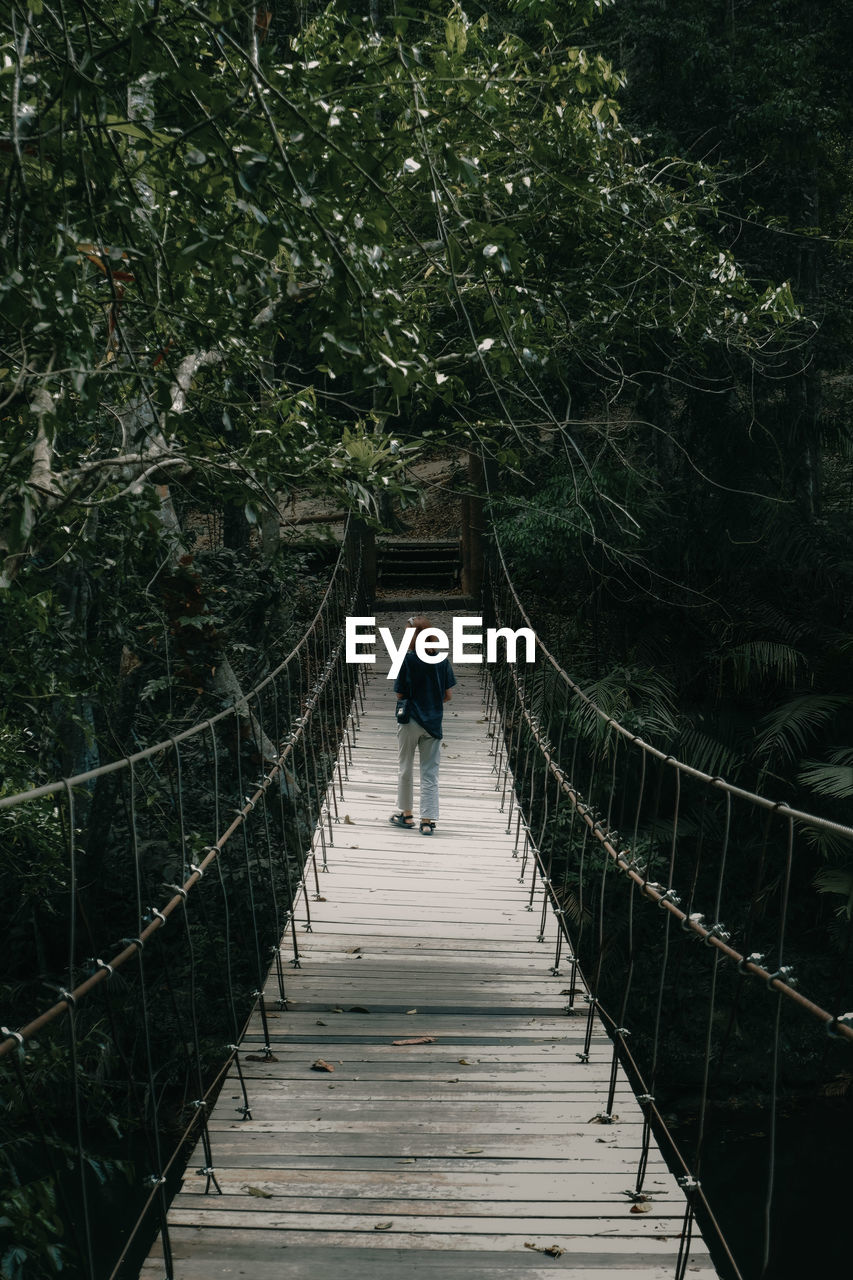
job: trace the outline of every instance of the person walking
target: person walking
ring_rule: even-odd
[[[415,651],[417,637],[432,625],[424,615],[418,615],[407,620],[416,630],[394,685],[398,700],[406,698],[409,704],[409,722],[397,724],[399,757],[397,795],[398,811],[389,820],[400,827],[414,829],[413,804],[413,782],[414,752],[418,749],[420,770],[420,834],[433,835],[439,815],[438,777],[442,734],[443,704],[451,700],[451,688],[457,683],[452,667],[446,656],[436,663],[425,662]]]

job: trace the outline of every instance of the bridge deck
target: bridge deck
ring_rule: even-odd
[[[519,867],[495,791],[478,680],[465,667],[445,718],[441,823],[431,839],[389,825],[396,776],[391,684],[378,675],[371,682],[326,874],[320,880],[323,901],[311,903],[314,932],[302,934],[302,969],[288,971],[289,1008],[269,1016],[274,1062],[243,1061],[254,1119],[239,1119],[233,1079],[227,1079],[209,1125],[221,1196],[199,1194],[199,1179],[189,1172],[169,1214],[176,1277],[191,1280],[247,1275],[254,1280],[390,1280],[391,1276],[531,1280],[566,1272],[609,1280],[662,1280],[673,1275],[685,1200],[656,1147],[651,1151],[644,1212],[633,1212],[629,1198],[641,1132],[641,1110],[620,1071],[614,1125],[593,1123],[606,1104],[612,1046],[597,1025],[589,1064],[580,1064],[586,1006],[571,1018],[564,1012],[566,978],[550,975],[555,925],[549,918],[546,945],[536,943],[541,898],[531,916],[526,909],[530,888],[518,883]],[[716,1276],[701,1237],[695,1236],[687,1274],[694,1280]],[[143,1275],[163,1275],[158,1244],[143,1267]],[[264,1043],[258,1018],[244,1043],[250,1054]],[[311,1069],[320,1057],[334,1067],[333,1073]],[[423,1035],[431,1043],[394,1045]],[[269,983],[269,1008],[275,1008],[277,990]],[[188,1170],[204,1163],[199,1149]]]

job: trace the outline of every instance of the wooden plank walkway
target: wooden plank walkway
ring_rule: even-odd
[[[597,1026],[588,1065],[579,1062],[586,1010],[566,1016],[563,978],[550,975],[556,923],[549,919],[546,945],[536,943],[541,897],[531,915],[499,806],[476,667],[458,669],[459,684],[445,714],[440,823],[432,839],[389,825],[397,780],[393,694],[379,662],[367,690],[366,707],[321,888],[323,901],[310,903],[314,932],[302,934],[302,969],[288,971],[289,1009],[269,1015],[274,1062],[243,1061],[254,1119],[237,1117],[238,1090],[229,1076],[211,1116],[210,1133],[222,1196],[201,1194],[190,1172],[168,1215],[176,1276],[190,1280],[247,1275],[254,1280],[387,1280],[398,1277],[486,1280],[539,1279],[557,1272],[608,1280],[662,1280],[673,1275],[685,1201],[657,1148],[649,1155],[648,1212],[635,1213],[629,1200],[640,1140],[642,1111],[620,1072],[614,1125],[593,1123],[606,1104],[612,1046]],[[717,1275],[696,1231],[687,1273],[694,1280]],[[163,1275],[158,1244],[143,1267],[143,1276]],[[250,1053],[264,1042],[257,1017],[244,1043]],[[318,1057],[334,1065],[334,1074],[310,1069]],[[432,1044],[394,1045],[421,1036],[434,1037]],[[189,1162],[189,1171],[204,1163],[200,1148]],[[274,1009],[278,989],[269,981],[269,1008]],[[399,631],[400,616],[382,621]]]

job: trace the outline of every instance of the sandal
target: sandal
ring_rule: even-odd
[[[413,815],[404,815],[401,811],[390,816],[389,821],[393,824],[405,829],[414,829],[415,825]]]
[[[421,834],[431,836],[434,832],[436,824],[435,821],[422,818],[419,825],[420,832]]]

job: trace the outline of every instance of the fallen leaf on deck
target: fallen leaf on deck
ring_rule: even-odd
[[[349,954],[355,954],[361,951],[362,947],[359,945],[348,949],[346,953]]]
[[[379,1231],[386,1231],[391,1229],[393,1224],[391,1221],[386,1222],[374,1224],[374,1230]]]
[[[417,1012],[417,1008],[414,1008],[406,1010],[406,1014],[409,1015],[416,1014]]]
[[[311,1069],[318,1071],[332,1072],[335,1070],[334,1066],[327,1062],[320,1057],[311,1064]]]
[[[457,1060],[459,1064],[467,1066],[472,1065],[466,1058],[461,1058]]]
[[[531,1242],[525,1242],[524,1247],[555,1258],[561,1256],[566,1251],[556,1244],[546,1247],[537,1245]]]
[[[327,898],[323,896],[319,895],[314,895],[314,902],[326,902]]]
[[[631,1206],[629,1212],[632,1214],[644,1214],[651,1211],[651,1205],[647,1203],[636,1203]]]
[[[244,1185],[243,1189],[250,1195],[261,1198],[273,1198],[273,1194],[259,1187],[251,1185]]]
[[[436,1037],[430,1036],[421,1036],[413,1038],[395,1040],[391,1043],[396,1046],[406,1046],[426,1044],[436,1042]]]
[[[482,1153],[484,1149],[480,1147],[463,1149],[466,1154],[471,1154]]]
[[[315,1025],[320,1026],[326,1026],[327,1024],[321,1019],[317,1019]]]
[[[363,1006],[355,1005],[349,1007],[348,1012],[358,1013],[365,1014],[369,1014],[370,1010]]]
[[[271,1053],[266,1055],[259,1055],[251,1054],[245,1055],[244,1061],[261,1062],[277,1062],[280,1060],[273,1054]]]
[[[340,1007],[335,1006],[337,1007],[332,1007],[330,1011],[333,1013],[343,1013],[344,1009]]]
[[[344,824],[349,825],[356,825],[349,816],[348,814],[345,814],[343,820]]]

